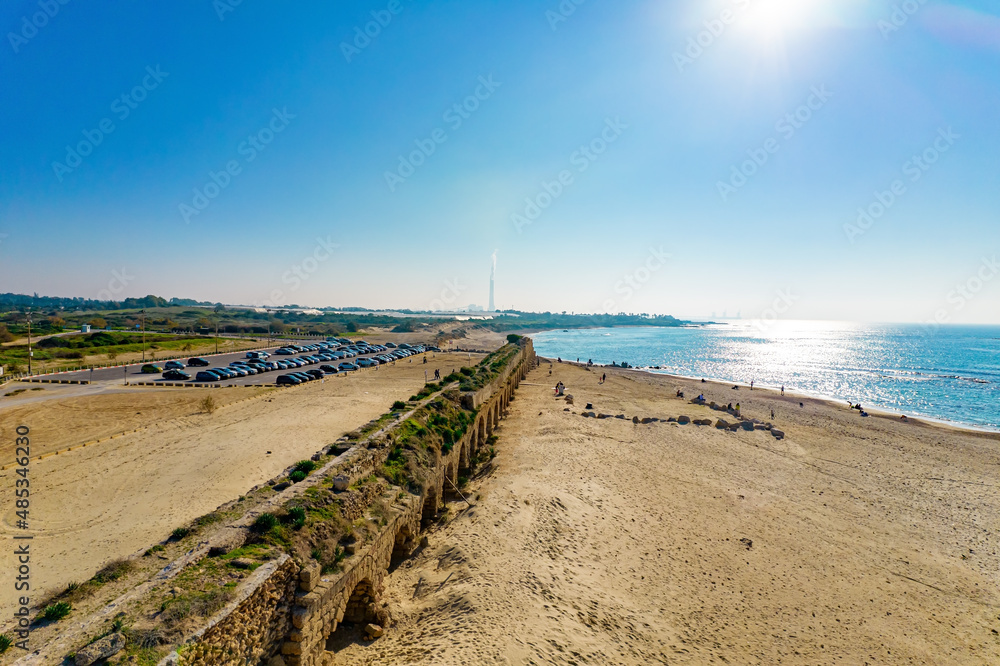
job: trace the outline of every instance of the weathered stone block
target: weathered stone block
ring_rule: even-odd
[[[321,568],[318,563],[314,562],[303,567],[299,574],[299,588],[306,592],[310,592],[314,590],[320,582],[321,576]]]
[[[120,633],[114,633],[87,646],[76,652],[75,661],[76,666],[89,666],[100,660],[116,654],[124,648],[126,644],[125,636]]]

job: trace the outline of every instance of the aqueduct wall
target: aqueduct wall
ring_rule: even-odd
[[[416,546],[422,526],[433,520],[444,503],[458,487],[458,477],[471,468],[471,462],[486,447],[489,437],[506,414],[517,387],[536,362],[531,339],[522,338],[519,350],[491,382],[478,391],[462,394],[463,407],[477,409],[475,420],[447,454],[442,454],[422,495],[405,498],[377,536],[345,561],[342,573],[322,575],[317,562],[302,565],[289,558],[276,562],[272,570],[253,580],[236,601],[217,615],[184,646],[165,659],[165,663],[205,666],[260,664],[298,666],[318,666],[323,663],[327,638],[343,623],[381,622],[386,614],[379,601],[390,566],[408,557]],[[347,454],[336,481],[345,488],[375,472],[385,463],[390,447],[368,449],[360,444]]]

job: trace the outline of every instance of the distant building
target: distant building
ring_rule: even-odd
[[[84,324],[82,325],[81,326],[81,333],[89,333],[91,330],[91,326],[88,324]]]
[[[492,259],[489,290],[488,311],[493,312],[495,311],[495,284],[496,262],[497,253],[495,250],[492,255]]]

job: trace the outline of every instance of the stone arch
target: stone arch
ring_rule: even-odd
[[[348,599],[343,618],[343,623],[359,624],[375,620],[375,603],[376,599],[374,587],[370,579],[366,578],[358,582]]]
[[[463,437],[459,444],[460,447],[458,467],[460,472],[468,469],[471,467],[470,456],[470,449],[472,436],[468,437]]]
[[[485,414],[481,414],[478,423],[478,445],[483,446],[486,442],[488,436],[487,433],[486,422],[487,418],[486,418]]]
[[[451,501],[457,499],[458,497],[456,490],[458,482],[456,465],[453,460],[446,465],[443,493],[445,501]]]
[[[393,548],[391,554],[389,567],[392,571],[401,563],[410,557],[414,549],[416,541],[416,536],[412,528],[407,524],[403,524],[396,533]]]
[[[426,490],[426,494],[422,508],[421,519],[424,525],[430,524],[436,518],[440,502],[439,489],[438,484],[430,485]]]
[[[352,634],[357,631],[359,625],[377,621],[376,591],[374,586],[369,578],[364,578],[355,585],[342,609],[338,616],[341,620],[333,625],[333,631],[327,636],[325,648],[329,651],[334,652],[350,643]]]

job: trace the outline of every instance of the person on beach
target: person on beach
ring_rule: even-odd
[[[750,384],[750,387],[751,391],[753,390],[755,381],[753,379]]]
[[[775,413],[773,407],[770,411],[772,422],[775,418]]]
[[[785,394],[785,388],[783,384],[781,387],[781,395],[784,396]]]
[[[741,410],[740,403],[737,403],[735,409],[736,416],[739,417],[741,416]]]
[[[606,379],[606,373],[603,373],[601,379],[601,384],[605,383]]]

